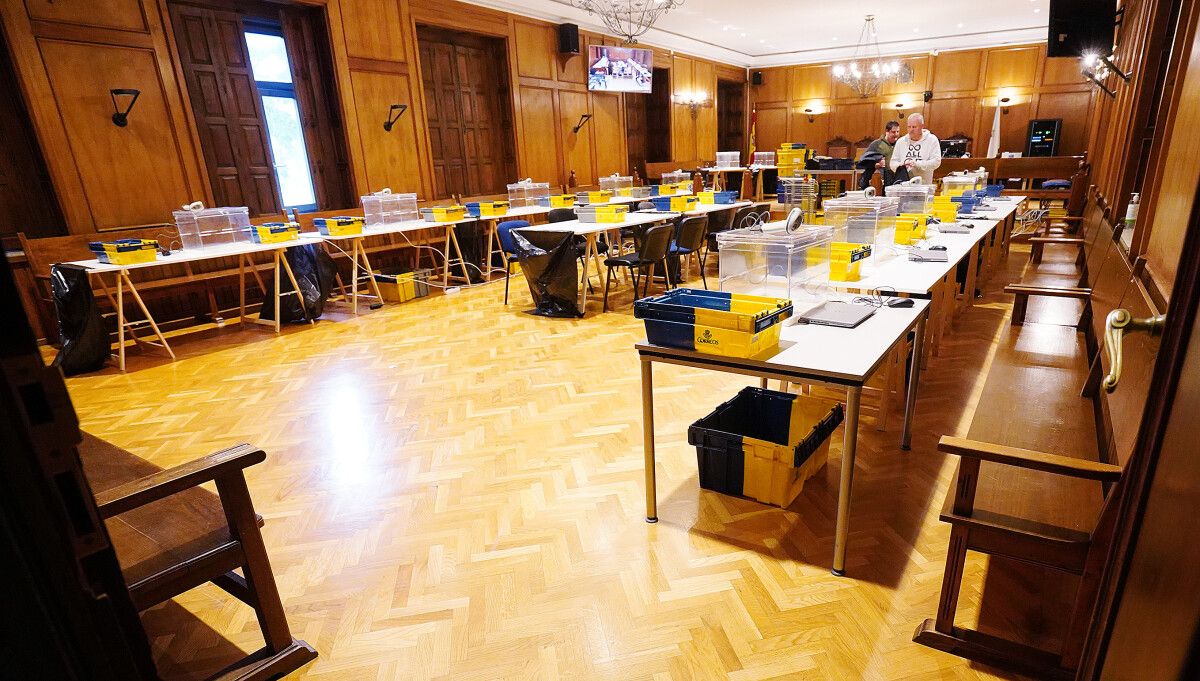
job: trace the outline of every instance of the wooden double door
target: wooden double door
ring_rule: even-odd
[[[439,198],[503,193],[508,183],[516,180],[515,145],[505,43],[503,39],[494,38],[418,25],[417,33],[433,164],[435,197]]]

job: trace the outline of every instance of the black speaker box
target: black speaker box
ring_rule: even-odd
[[[564,54],[580,54],[579,26],[572,24],[562,24],[557,26],[558,36],[558,52]]]
[[[1113,45],[1116,11],[1116,0],[1050,0],[1048,26],[1047,57],[1078,57],[1087,52],[1095,52],[1107,57]]]
[[[751,74],[751,84],[758,86],[764,84],[764,75],[762,71],[753,71]]]

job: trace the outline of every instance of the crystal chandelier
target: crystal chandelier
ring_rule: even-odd
[[[633,44],[665,13],[682,5],[684,0],[571,0],[571,5],[599,17],[609,31],[623,38],[625,44]]]
[[[849,63],[835,64],[832,68],[834,79],[852,88],[863,98],[876,94],[884,82],[900,77],[905,66],[894,60],[886,61],[881,59],[874,19],[874,15],[866,15],[864,25],[852,59]]]

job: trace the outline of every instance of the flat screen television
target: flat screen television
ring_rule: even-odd
[[[653,73],[653,53],[646,49],[597,45],[589,45],[588,50],[588,89],[595,91],[650,93],[652,89]]]

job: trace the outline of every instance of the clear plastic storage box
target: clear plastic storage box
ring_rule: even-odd
[[[896,219],[899,213],[899,200],[895,197],[876,197],[865,198],[840,198],[828,199],[823,202],[824,224],[833,230],[833,241],[837,243],[867,245],[871,246],[870,260],[865,264],[869,266],[891,256],[894,251]]]
[[[632,176],[623,176],[615,173],[609,176],[604,176],[599,179],[599,186],[601,190],[610,190],[616,195],[628,195],[628,192],[620,193],[619,190],[632,188],[633,184],[633,180]]]
[[[378,192],[361,197],[364,214],[366,229],[380,228],[392,224],[421,219],[417,204],[417,195],[413,193],[393,194],[390,189],[386,188]]]
[[[977,177],[973,175],[968,175],[961,173],[952,173],[941,178],[943,193],[952,196],[957,196],[966,191],[974,190],[978,181]]]
[[[509,206],[513,208],[542,205],[542,200],[547,199],[550,195],[549,183],[539,182],[533,182],[531,178],[527,178],[521,181],[507,185]]]
[[[825,300],[833,293],[828,284],[829,275],[830,245],[833,239],[833,230],[827,227],[805,225],[793,233],[784,232],[778,222],[774,232],[769,224],[764,231],[758,228],[733,229],[716,233],[720,251],[719,272],[720,290],[726,292],[784,298],[799,302]]]
[[[192,249],[207,246],[251,241],[251,229],[247,207],[228,207],[204,208],[202,204],[196,202],[173,214],[180,237],[181,248]]]
[[[799,207],[808,215],[812,215],[819,205],[819,185],[817,180],[811,176],[804,177],[779,177],[777,181],[777,202],[788,208]]]
[[[691,175],[688,171],[682,170],[677,170],[662,173],[661,185],[681,183],[685,182],[690,183],[692,179]]]
[[[725,151],[721,152],[716,152],[715,168],[735,168],[740,166],[740,151]]]
[[[899,202],[899,213],[931,213],[933,205],[934,197],[937,187],[932,184],[916,184],[902,183],[888,186],[885,189],[886,196],[896,198]]]
[[[776,152],[767,152],[754,152],[752,163],[756,166],[776,166]]]

